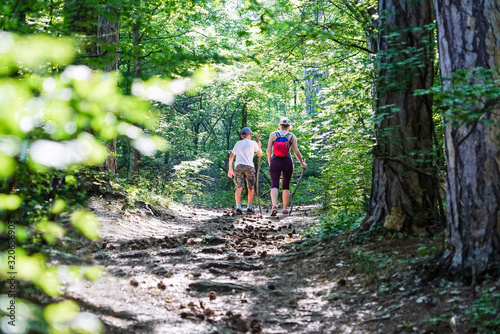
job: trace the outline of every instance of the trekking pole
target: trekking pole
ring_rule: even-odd
[[[293,201],[294,195],[297,190],[300,183],[302,179],[304,171],[304,169],[303,167],[299,178],[299,179],[291,196],[291,202],[289,215],[291,215],[293,208]],[[304,161],[305,163],[305,158]]]
[[[261,205],[260,204],[259,185],[259,175],[261,162],[261,158],[259,155],[258,160],[258,166],[256,178],[256,187],[257,197],[259,209],[259,214],[262,215]],[[258,134],[255,134],[258,143],[260,140]]]

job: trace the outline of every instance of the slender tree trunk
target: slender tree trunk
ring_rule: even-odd
[[[419,233],[424,233],[430,221],[437,216],[438,189],[436,185],[437,175],[431,159],[433,150],[432,96],[414,96],[415,90],[431,88],[433,81],[433,31],[425,27],[432,24],[434,17],[434,10],[432,0],[411,1],[407,0],[379,0],[379,13],[381,20],[378,43],[378,84],[374,91],[376,95],[375,110],[375,130],[377,142],[374,151],[372,189],[368,211],[363,223],[363,228],[367,229],[382,222],[387,229],[398,230],[406,229]]]
[[[18,26],[17,29],[26,27],[27,24],[26,19],[26,14],[32,5],[32,3],[28,0],[17,0],[15,5],[13,9],[14,9],[12,15]]]
[[[472,124],[455,125],[458,120],[451,115],[446,119],[445,138],[447,165],[447,218],[448,246],[443,255],[444,263],[450,273],[472,275],[473,284],[476,276],[487,273],[500,263],[500,126],[500,104],[498,100],[486,100],[476,105],[478,109],[489,105],[490,109],[486,110],[479,121]],[[440,68],[444,86],[449,84],[448,80],[456,70],[470,70],[475,68],[494,69],[493,78],[499,79],[500,53],[500,6],[497,0],[480,0],[474,1],[452,0],[436,0],[436,7],[439,38]],[[482,84],[485,78],[480,79],[471,77],[467,85]]]
[[[231,137],[233,122],[233,118],[235,117],[238,106],[235,107],[235,108],[228,119],[225,127],[226,145],[226,150],[230,150],[231,148]]]
[[[199,135],[201,123],[201,121],[196,120],[192,120],[193,130],[194,136],[193,141],[194,151],[195,155],[197,155],[199,150]]]
[[[130,145],[129,169],[129,179],[130,181],[134,181],[138,168],[141,155],[139,151],[132,146],[134,145]]]
[[[112,173],[116,173],[117,171],[117,161],[116,157],[117,147],[117,143],[116,139],[111,140],[111,141],[106,143],[106,147],[109,153],[106,159],[106,165],[107,171],[111,172]]]
[[[241,114],[242,114],[241,128],[247,127],[247,121],[248,113],[247,102],[244,102],[242,106]]]
[[[140,78],[142,75],[142,53],[141,38],[140,29],[141,25],[139,20],[141,18],[137,18],[132,27],[133,42],[134,52],[134,62],[133,73],[135,78]],[[140,152],[131,145],[130,146],[129,173],[129,180],[133,181],[137,171],[139,163],[140,156]]]
[[[119,44],[120,16],[120,12],[119,8],[109,6],[105,6],[99,16],[97,34],[98,32],[98,54],[104,71],[109,72],[114,70],[118,71],[118,55],[117,51]],[[107,170],[112,173],[116,173],[118,168],[117,164],[116,153],[117,143],[115,138],[110,142],[106,143],[106,147],[110,153],[106,159]]]
[[[321,86],[318,82],[318,80],[327,76],[327,72],[317,67],[307,67],[304,69],[305,83],[306,111],[307,115],[313,115],[317,113],[319,108],[319,104],[325,99],[320,96]]]

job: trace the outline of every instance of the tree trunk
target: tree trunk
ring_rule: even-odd
[[[378,80],[376,89],[375,114],[375,131],[377,143],[374,149],[372,189],[367,213],[362,228],[367,229],[382,223],[388,229],[399,231],[403,229],[420,233],[424,233],[430,221],[437,216],[437,204],[439,196],[437,181],[437,174],[432,162],[433,142],[432,95],[414,96],[415,90],[431,88],[433,81],[433,31],[425,27],[432,24],[434,17],[434,11],[432,0],[413,1],[379,0],[379,14],[381,18],[377,50],[378,54]]]
[[[66,0],[63,7],[64,25],[64,30],[66,34],[76,36],[81,41],[88,56],[97,57],[97,32],[98,10],[92,0]],[[94,58],[85,58],[84,64],[89,65],[89,60],[94,62]]]
[[[201,121],[200,120],[192,119],[193,132],[194,136],[193,138],[194,154],[197,155],[198,155],[199,151],[199,134],[201,125]]]
[[[140,28],[141,24],[139,16],[133,24],[132,28],[134,55],[133,73],[135,78],[140,78],[142,75],[142,58],[143,54],[142,50]],[[131,145],[130,146],[129,172],[129,180],[133,181],[137,172],[140,156],[140,152]]]
[[[138,168],[141,155],[139,151],[132,146],[134,145],[130,145],[130,149],[129,168],[129,179],[130,181],[134,181]]]
[[[98,53],[101,67],[104,71],[109,72],[114,70],[118,71],[118,55],[117,51],[119,44],[120,14],[119,8],[109,6],[105,6],[99,16],[97,34],[98,32]],[[110,153],[106,159],[107,170],[112,173],[116,173],[118,169],[116,156],[117,148],[116,138],[105,145]]]
[[[487,273],[500,262],[500,130],[500,101],[487,100],[477,104],[476,108],[484,108],[487,103],[491,108],[482,115],[478,122],[456,126],[457,119],[452,114],[446,119],[445,140],[447,163],[447,220],[448,246],[443,255],[444,263],[448,271],[453,274],[472,275],[473,283],[476,276]],[[446,87],[450,82],[446,80],[458,70],[470,70],[475,68],[494,69],[493,78],[499,79],[500,51],[500,7],[497,0],[481,0],[475,1],[451,0],[443,1],[437,0],[436,6],[439,40],[440,66],[443,82]],[[466,82],[467,86],[483,84],[485,78],[480,79],[472,77]]]
[[[117,51],[119,44],[120,14],[119,8],[108,6],[106,4],[99,15],[97,32],[98,40],[98,53],[102,69],[107,72],[115,70],[118,70],[118,56]]]
[[[116,139],[114,139],[109,142],[106,143],[106,147],[109,153],[106,159],[106,165],[107,171],[111,172],[112,173],[116,173],[118,168],[117,165],[116,153],[117,151],[117,143]]]
[[[226,120],[225,121],[225,128],[226,146],[226,150],[230,150],[231,148],[231,137],[233,122],[233,118],[235,117],[238,106],[235,107],[235,108],[228,119]]]
[[[298,114],[297,113],[297,80],[295,79],[293,79],[294,95],[294,100],[293,105],[294,115]]]
[[[318,79],[327,77],[328,72],[317,67],[307,67],[304,69],[305,85],[306,111],[306,114],[310,116],[318,113],[320,103],[324,100],[320,93],[322,88],[320,84],[318,83]]]
[[[241,129],[245,127],[247,127],[247,121],[248,113],[247,102],[244,102],[242,106],[241,115],[242,113]]]
[[[15,26],[16,27],[12,30],[20,31],[27,26],[26,15],[27,12],[29,11],[33,4],[28,0],[18,0],[14,6],[13,9],[12,16]]]

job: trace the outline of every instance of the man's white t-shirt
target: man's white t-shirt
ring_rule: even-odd
[[[257,142],[245,138],[245,139],[238,141],[235,145],[232,152],[236,157],[235,166],[240,164],[249,166],[254,167],[253,158],[255,153],[259,151],[260,149],[258,146]]]

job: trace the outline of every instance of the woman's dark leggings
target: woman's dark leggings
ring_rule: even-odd
[[[290,156],[280,157],[274,156],[271,160],[270,168],[271,184],[272,188],[279,188],[281,173],[283,173],[282,186],[282,190],[289,190],[289,186],[293,170],[293,164],[292,160]]]

